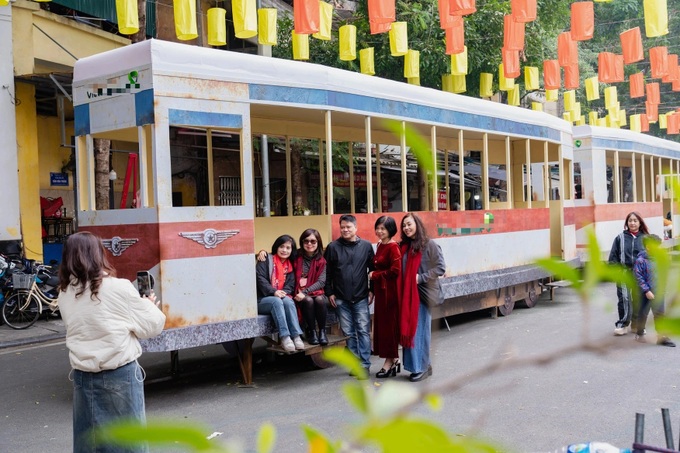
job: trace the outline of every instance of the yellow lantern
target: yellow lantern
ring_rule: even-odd
[[[595,111],[590,111],[588,115],[588,122],[589,124],[594,126],[598,125],[598,113]]]
[[[174,18],[177,39],[186,41],[194,39],[198,37],[197,28],[195,4],[195,0],[173,0]]]
[[[537,111],[543,111],[543,104],[539,102],[532,102],[532,110]]]
[[[464,46],[464,51],[457,54],[451,54],[451,75],[466,75],[468,72],[468,59],[467,46]]]
[[[519,95],[520,93],[518,84],[514,84],[512,88],[508,90],[508,105],[517,106],[521,105],[520,104],[520,97]]]
[[[227,44],[226,29],[226,10],[222,8],[210,8],[207,12],[208,43],[210,46],[223,46]]]
[[[556,102],[558,99],[558,89],[550,89],[552,90],[547,90],[545,91],[546,101],[551,102]]]
[[[514,87],[514,78],[506,78],[504,74],[504,67],[502,62],[499,66],[499,91],[508,91]]]
[[[659,128],[662,129],[667,129],[667,114],[659,114]]]
[[[586,124],[586,119],[585,115],[581,115],[579,119],[577,121],[576,119],[575,125],[580,126],[581,126]]]
[[[586,97],[588,101],[596,100],[600,98],[599,89],[599,84],[598,77],[597,76],[586,79],[585,81],[586,93]]]
[[[292,29],[292,38],[293,58],[296,60],[309,60],[309,34],[298,34]]]
[[[258,11],[258,43],[262,45],[266,45],[273,46],[278,44],[277,36],[277,9],[273,8],[260,8]]]
[[[407,83],[410,84],[420,86],[420,76],[416,77],[407,78]]]
[[[232,0],[232,9],[235,37],[242,39],[246,39],[256,36],[258,31],[257,20],[256,0]]]
[[[524,68],[524,74],[525,90],[530,91],[539,89],[539,71],[537,67],[530,67],[528,66]]]
[[[667,0],[644,0],[644,15],[646,36],[649,38],[662,36],[669,33],[668,27],[668,23]]]
[[[568,111],[570,111],[574,110],[575,100],[575,91],[573,90],[569,90],[564,92],[564,109]]]
[[[626,111],[624,110],[619,110],[618,115],[618,120],[619,126],[621,126],[622,127],[627,125],[627,118]]]
[[[116,9],[119,33],[129,35],[137,33],[139,31],[138,10],[138,5],[137,0],[116,0]],[[8,5],[8,2],[4,2],[0,0],[0,6]]]
[[[609,109],[610,108],[615,107],[617,103],[617,87],[615,86],[611,86],[604,89],[605,101],[605,107]]]
[[[408,50],[407,22],[393,22],[389,32],[390,51],[392,56],[403,56],[407,54]]]
[[[449,92],[453,93],[453,75],[451,74],[445,74],[443,75],[442,76],[442,91]]]
[[[466,76],[464,75],[451,75],[452,79],[452,92],[455,93],[465,93],[466,91]]]
[[[317,39],[322,40],[330,40],[331,38],[332,21],[333,11],[333,6],[330,4],[322,0],[320,0],[319,3],[320,20],[319,25],[319,31],[311,36]]]
[[[641,132],[641,121],[640,114],[636,114],[634,115],[630,115],[630,130],[633,131],[637,132]]]
[[[371,75],[375,75],[374,58],[374,50],[373,46],[368,48],[364,48],[359,51],[360,65],[360,70],[362,74]]]
[[[9,0],[0,0],[0,6],[7,6],[9,4]]]
[[[356,36],[357,30],[355,25],[344,25],[339,28],[339,44],[340,48],[339,57],[341,61],[352,61],[356,59]]]
[[[419,78],[419,56],[420,52],[412,49],[408,49],[404,59],[404,78]]]
[[[607,118],[605,117],[603,118],[598,118],[597,122],[597,126],[602,127],[607,127]]]
[[[480,73],[480,97],[489,97],[493,96],[493,91],[492,87],[493,85],[493,73]]]
[[[574,119],[574,121],[578,121],[580,119],[581,115],[581,106],[580,102],[575,102],[571,111],[572,112],[572,116]]]
[[[563,112],[563,118],[565,121],[572,122],[572,118],[571,113],[570,111],[567,111]]]
[[[619,127],[618,117],[611,114],[608,114],[606,118],[606,126],[612,128],[617,128],[617,130],[620,126]]]

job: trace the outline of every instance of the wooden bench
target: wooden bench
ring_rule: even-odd
[[[540,283],[541,286],[548,289],[550,292],[550,300],[552,301],[554,297],[554,290],[557,288],[562,288],[571,286],[573,282],[566,280],[559,280],[557,281],[552,281]]]

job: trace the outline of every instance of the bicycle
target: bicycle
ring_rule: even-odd
[[[2,317],[6,324],[13,329],[20,330],[33,326],[43,312],[43,305],[50,309],[53,314],[58,310],[58,299],[50,297],[41,287],[36,274],[22,274],[16,273],[12,275],[14,287],[14,293],[8,298],[2,306]]]

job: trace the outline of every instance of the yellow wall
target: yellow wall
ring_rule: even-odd
[[[16,87],[16,96],[18,101],[16,107],[17,143],[19,194],[22,233],[26,257],[42,261],[42,236],[40,202],[40,187],[39,180],[36,176],[39,172],[39,153],[35,96],[35,90],[33,85],[17,82]]]
[[[62,167],[68,162],[71,152],[71,148],[61,147],[61,139],[59,119],[55,117],[42,117],[37,119],[38,128],[39,182],[40,189],[59,190],[69,191],[73,190],[73,175],[69,173],[69,186],[60,186],[56,187],[50,186],[50,173],[61,172]],[[70,138],[73,134],[73,122],[66,122],[66,140],[70,145]]]

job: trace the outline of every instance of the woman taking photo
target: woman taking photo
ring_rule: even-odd
[[[73,401],[73,418],[74,452],[97,452],[122,451],[117,447],[100,445],[95,429],[118,418],[133,419],[145,423],[144,374],[136,359],[143,353],[139,340],[156,336],[162,331],[166,317],[157,307],[160,303],[153,293],[148,297],[140,297],[139,292],[129,280],[116,278],[114,269],[108,262],[100,238],[88,232],[80,232],[69,236],[65,244],[59,274],[59,306],[66,329],[66,344],[73,373],[74,396]],[[143,452],[147,450],[146,444],[125,451]]]
[[[432,369],[430,360],[431,320],[430,305],[438,305],[444,302],[439,277],[444,275],[446,268],[441,248],[433,241],[429,239],[422,220],[414,213],[407,213],[401,221],[402,286],[402,299],[400,320],[401,342],[403,349],[404,368],[411,371],[410,381],[415,382],[423,380],[432,375]]]
[[[285,351],[290,352],[297,350],[304,350],[304,345],[300,337],[301,333],[296,308],[291,296],[295,288],[295,273],[293,267],[294,258],[293,253],[296,247],[294,239],[288,235],[282,235],[275,240],[271,252],[264,261],[259,261],[256,266],[256,272],[258,307],[258,314],[270,314],[278,330],[281,341],[281,345]]]
[[[375,233],[379,240],[374,258],[374,271],[369,273],[369,278],[373,284],[374,298],[375,302],[374,311],[374,326],[373,349],[374,354],[386,359],[380,371],[375,374],[377,378],[394,377],[401,369],[398,352],[399,338],[399,315],[401,271],[402,267],[400,247],[392,238],[397,232],[396,222],[392,217],[382,216],[375,222]]]
[[[630,212],[625,218],[623,231],[616,236],[613,242],[608,261],[610,263],[619,263],[627,268],[632,270],[639,253],[645,250],[642,240],[643,236],[649,234],[648,228],[640,214],[636,212]],[[637,287],[630,288],[624,285],[617,285],[618,311],[619,318],[615,324],[614,335],[620,336],[626,334],[629,325],[633,331],[637,331],[637,315],[640,299],[640,293]]]
[[[300,249],[295,264],[295,277],[296,287],[294,300],[297,302],[306,325],[306,331],[305,335],[308,343],[312,345],[320,344],[324,346],[328,344],[328,340],[325,329],[327,316],[327,299],[324,293],[324,289],[326,281],[326,262],[323,256],[323,244],[319,232],[314,229],[306,229],[300,237]]]

